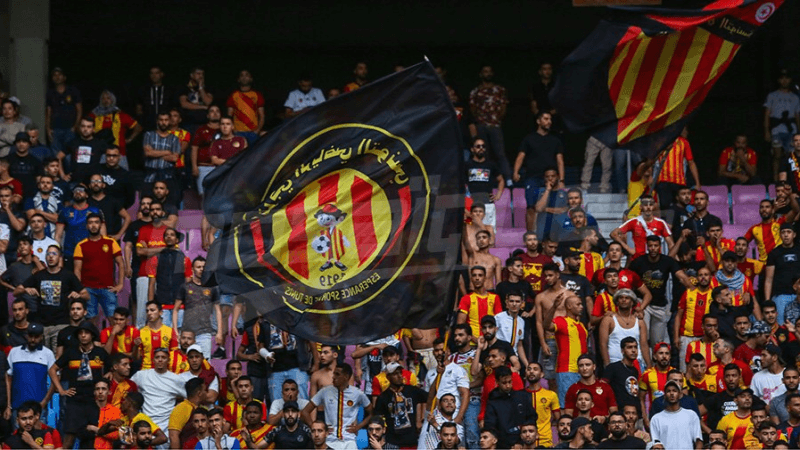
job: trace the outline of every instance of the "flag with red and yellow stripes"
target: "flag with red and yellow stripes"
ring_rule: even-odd
[[[687,119],[702,103],[715,83],[728,67],[739,49],[782,4],[784,0],[704,0],[683,8],[659,7],[613,7],[611,19],[602,21],[595,30],[562,64],[560,74],[550,95],[553,106],[561,113],[570,131],[587,131],[612,148],[625,147],[652,157],[673,142],[680,133]]]
[[[204,282],[218,284],[222,292],[236,294],[250,305],[247,314],[260,314],[280,329],[316,342],[332,344],[356,344],[391,335],[400,328],[434,328],[443,325],[450,306],[443,299],[455,297],[454,272],[462,222],[464,188],[459,127],[448,94],[428,61],[391,75],[315,107],[289,121],[212,172],[205,180],[204,210],[209,221],[223,232],[210,248]]]

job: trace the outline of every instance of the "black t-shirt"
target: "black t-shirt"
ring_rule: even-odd
[[[60,179],[54,181],[53,189],[50,194],[58,200],[64,205],[68,202],[72,202],[72,193],[69,187],[69,183],[67,181]]]
[[[621,440],[615,440],[610,438],[604,441],[600,442],[596,448],[599,449],[646,449],[646,443],[642,439],[632,436],[627,436]]]
[[[720,218],[712,214],[708,213],[702,218],[696,216],[687,218],[684,222],[682,228],[691,230],[694,234],[687,239],[687,243],[691,246],[696,246],[696,236],[705,235],[707,231],[712,225],[717,224],[721,225],[727,223],[727,219],[723,223]]]
[[[9,164],[9,174],[20,181],[23,187],[23,197],[28,198],[32,197],[36,194],[38,190],[36,177],[42,173],[42,165],[41,161],[29,153],[25,156],[21,156],[14,152],[7,156]]]
[[[3,281],[15,287],[24,283],[32,274],[35,266],[32,262],[27,264],[26,264],[21,261],[17,261],[8,266],[8,268],[0,277]],[[25,300],[29,310],[28,321],[37,321],[38,307],[38,303],[37,298],[26,293],[24,293],[20,296]]]
[[[545,84],[540,80],[536,81],[532,86],[531,93],[532,100],[537,101],[537,106],[540,112],[543,111],[548,112],[553,109],[549,99],[549,94],[555,83],[551,80],[550,84]]]
[[[120,210],[124,209],[121,199],[106,195],[103,199],[97,200],[92,197],[88,198],[89,205],[98,208],[102,213],[105,220],[107,235],[111,236],[117,234],[121,228],[122,220],[120,214]]]
[[[73,272],[62,269],[53,275],[45,269],[34,274],[23,283],[24,287],[37,289],[40,295],[37,300],[40,320],[44,326],[51,326],[69,324],[69,308],[68,295],[72,292],[81,292],[84,288]]]
[[[514,283],[507,281],[503,281],[497,284],[495,288],[495,291],[501,299],[503,310],[506,310],[505,303],[506,295],[512,292],[519,292],[523,294],[524,310],[528,311],[533,308],[533,303],[535,295],[530,283],[524,280],[520,280]]]
[[[639,409],[640,405],[638,394],[638,388],[639,370],[635,367],[626,366],[621,360],[608,365],[603,372],[603,376],[612,388],[617,403],[620,410],[626,405],[632,405]]]
[[[525,153],[525,166],[527,170],[526,177],[543,177],[545,169],[557,167],[556,154],[563,154],[563,145],[560,139],[553,134],[542,135],[537,132],[533,132],[524,138],[520,145],[519,152]]]
[[[183,109],[183,123],[188,124],[201,125],[207,123],[207,109]],[[177,93],[178,103],[180,105],[180,96],[186,96],[189,103],[198,104],[203,104],[199,91],[191,88],[187,84],[178,89]],[[209,89],[208,86],[204,86],[205,92],[208,94],[212,94],[212,90]]]
[[[63,353],[56,363],[61,370],[62,378],[69,382],[69,386],[76,389],[76,393],[71,399],[77,401],[94,403],[93,396],[94,383],[98,380],[102,378],[104,362],[108,356],[107,352],[102,348],[95,345],[85,358],[79,347],[80,346],[66,346]]]
[[[387,389],[377,397],[374,415],[383,416],[386,424],[386,441],[400,447],[416,447],[418,440],[418,431],[416,427],[416,415],[417,405],[427,403],[427,393],[423,390],[414,386],[405,385],[401,391],[396,394],[391,388]]]
[[[141,119],[142,125],[145,130],[153,130],[156,126],[157,117],[159,112],[168,112],[175,100],[174,90],[164,85],[157,86],[150,84],[140,88],[137,94],[137,103],[142,106],[143,115]]]
[[[140,229],[145,225],[153,223],[150,221],[145,222],[140,219],[137,219],[131,223],[127,229],[123,239],[124,242],[129,242],[133,244],[133,250],[131,258],[131,265],[133,277],[136,277],[139,272],[140,266],[142,262],[136,252],[136,242],[137,244]]]
[[[788,249],[779,244],[768,254],[766,266],[774,266],[774,274],[772,286],[772,295],[794,295],[792,284],[792,278],[800,272],[800,247],[794,245]]]
[[[16,327],[12,321],[0,329],[0,337],[3,345],[11,348],[27,344],[27,326],[21,329]]]
[[[78,327],[70,325],[60,331],[57,335],[57,346],[62,346],[64,347],[77,345],[77,339],[74,335]]]
[[[213,333],[210,318],[214,311],[214,304],[219,302],[219,292],[217,287],[206,287],[198,285],[191,280],[180,286],[175,300],[181,300],[184,310],[184,328],[193,331],[196,335]]]
[[[718,393],[707,398],[704,404],[705,407],[708,412],[707,419],[707,424],[712,430],[715,429],[719,421],[726,415],[739,409],[734,401],[735,397],[729,394],[727,390]],[[752,407],[754,408],[760,406],[764,407],[765,403],[759,398],[754,396]]]
[[[580,318],[584,325],[588,324],[588,316],[589,312],[586,302],[586,297],[594,297],[594,286],[586,277],[582,275],[563,272],[560,277],[563,284],[566,288],[572,291],[575,295],[579,297],[584,307]]]
[[[135,190],[130,173],[122,167],[110,168],[106,165],[102,165],[99,172],[101,174],[106,185],[105,192],[107,196],[121,200],[125,209],[129,208],[135,202]]]
[[[105,154],[108,144],[103,140],[94,138],[90,140],[84,140],[79,136],[68,145],[67,150],[71,156],[70,167],[70,181],[73,183],[85,183],[92,174],[99,173],[101,157]]]
[[[509,358],[512,356],[516,356],[516,350],[511,346],[509,342],[498,339],[490,346],[484,351],[482,351],[479,361],[482,365],[485,364],[485,361],[488,356],[490,350],[494,348],[499,348],[503,349],[508,357]]]
[[[289,431],[285,425],[281,425],[271,430],[265,438],[268,443],[275,443],[275,448],[282,449],[302,449],[313,448],[313,442],[311,438],[311,429],[306,425],[301,422],[294,431]]]
[[[501,174],[496,164],[487,160],[483,162],[476,162],[471,158],[465,164],[467,179],[467,186],[474,202],[488,203],[492,191],[497,185],[497,178]]]
[[[675,273],[681,269],[678,263],[673,258],[662,254],[657,262],[651,262],[646,254],[635,259],[628,268],[637,273],[650,291],[652,295],[651,305],[663,307],[667,305],[666,290],[667,282],[670,275]]]

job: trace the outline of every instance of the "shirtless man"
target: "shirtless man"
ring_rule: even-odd
[[[314,371],[310,379],[310,388],[309,397],[312,397],[322,388],[333,384],[333,373],[337,365],[338,352],[336,347],[322,343],[319,353],[319,369]]]
[[[560,271],[557,265],[550,263],[543,266],[542,271],[542,275],[546,288],[535,297],[536,327],[538,336],[542,346],[541,355],[540,357],[545,374],[547,380],[551,390],[555,390],[556,383],[555,376],[555,366],[557,358],[557,350],[554,333],[549,332],[545,335],[543,319],[547,312],[553,308],[557,297],[566,290],[560,279]],[[566,316],[566,310],[563,301],[556,310],[553,317]]]
[[[485,206],[481,203],[473,203],[467,216],[467,218],[471,219],[471,223],[465,223],[464,227],[462,247],[462,260],[466,260],[469,254],[479,251],[475,236],[478,231],[487,231],[490,235],[490,241],[489,246],[493,247],[495,243],[495,231],[492,225],[483,223],[485,216]]]
[[[438,332],[436,328],[430,329],[423,329],[413,328],[411,331],[410,341],[406,341],[406,345],[410,344],[410,349],[420,355],[422,363],[426,366],[428,371],[435,370],[438,364],[433,352],[433,342],[437,337]]]
[[[474,252],[467,248],[468,258],[467,260],[470,267],[477,266],[481,266],[485,267],[487,272],[485,286],[487,290],[493,290],[498,282],[502,281],[501,269],[502,271],[502,261],[497,257],[488,252],[491,237],[490,233],[484,230],[480,230],[475,235],[478,250]],[[471,288],[474,288],[471,283]]]

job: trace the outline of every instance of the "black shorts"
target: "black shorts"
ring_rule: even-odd
[[[97,405],[93,401],[89,403],[81,401],[77,401],[67,398],[66,401],[65,410],[61,412],[63,433],[68,434],[79,434],[85,431],[87,425],[96,423],[99,413]]]

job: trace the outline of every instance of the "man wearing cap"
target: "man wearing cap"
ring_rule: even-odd
[[[200,345],[192,343],[186,351],[188,366],[188,370],[179,374],[179,376],[186,381],[196,377],[201,378],[206,384],[207,388],[206,395],[200,402],[201,405],[210,405],[215,403],[217,399],[219,390],[219,382],[215,371],[210,366],[204,358]]]
[[[666,449],[701,449],[703,444],[702,434],[699,417],[693,412],[682,408],[680,404],[681,386],[677,381],[671,380],[664,385],[664,393],[666,404],[665,410],[655,415],[650,422],[650,427],[652,439],[661,441]]]
[[[736,349],[733,354],[734,358],[749,364],[752,371],[756,373],[762,368],[761,361],[761,353],[765,347],[769,339],[771,330],[765,322],[756,320],[747,332],[747,340]]]
[[[726,432],[728,448],[734,449],[755,448],[759,448],[760,444],[754,434],[754,427],[751,418],[751,411],[753,404],[753,390],[749,388],[738,388],[735,392],[735,402],[737,406],[736,410],[724,416],[718,423],[716,428]]]
[[[163,430],[167,428],[170,415],[175,404],[175,400],[179,398],[186,398],[185,382],[182,378],[168,370],[169,360],[169,349],[161,347],[154,349],[152,360],[153,368],[138,371],[130,379],[135,383],[145,399],[143,410],[144,414],[151,418],[156,425]]]
[[[773,300],[776,304],[778,315],[777,322],[783,324],[785,320],[784,315],[786,306],[796,298],[792,285],[792,280],[795,275],[800,272],[800,249],[795,243],[796,234],[791,223],[783,223],[780,228],[781,245],[774,248],[768,255],[765,268],[764,289],[765,298]]]
[[[387,427],[386,438],[388,442],[399,447],[413,447],[417,444],[419,431],[425,418],[424,406],[427,401],[428,396],[426,392],[415,386],[406,384],[402,372],[403,367],[397,362],[386,365],[386,371],[389,387],[376,398],[373,414],[377,417],[383,417]]]
[[[178,244],[183,241],[183,234],[172,228],[167,228],[163,236],[165,247],[162,251],[148,259],[145,264],[145,272],[149,279],[148,300],[151,301],[155,300],[161,305],[163,313],[162,317],[164,324],[177,325],[177,330],[183,325],[183,310],[174,311],[175,300],[181,287],[192,278],[192,264],[188,257],[178,248]],[[177,320],[173,319],[174,315],[177,316]]]
[[[553,448],[560,449],[572,449],[595,448],[592,444],[594,437],[590,420],[583,417],[577,417],[571,421],[569,434],[566,437],[567,440],[559,443]]]
[[[20,181],[23,186],[23,197],[27,198],[31,197],[36,193],[37,187],[37,178],[42,172],[42,162],[34,156],[30,154],[31,142],[27,132],[23,131],[16,134],[14,141],[16,151],[8,155],[9,165],[9,174]]]
[[[69,270],[73,270],[73,257],[75,249],[78,243],[89,236],[89,232],[87,226],[87,219],[88,215],[93,213],[98,215],[102,215],[101,211],[97,208],[88,204],[88,191],[85,185],[79,184],[73,188],[73,204],[63,208],[58,218],[54,239],[58,242],[63,242],[63,247],[64,267]],[[101,227],[101,234],[106,235],[105,223]]]
[[[99,331],[90,321],[83,321],[76,330],[77,346],[67,346],[58,360],[49,369],[49,374],[53,384],[60,395],[66,397],[66,406],[62,414],[63,420],[64,448],[72,448],[77,435],[89,425],[96,410],[96,405],[94,401],[94,382],[103,377],[104,362],[108,355],[103,348],[93,343],[99,340]],[[60,381],[61,376],[68,380],[70,388],[65,390]]]
[[[673,338],[674,343],[679,343],[680,347],[678,355],[685,355],[689,344],[703,336],[702,320],[705,315],[709,313],[712,300],[711,296],[712,290],[710,286],[712,277],[709,267],[701,267],[697,272],[697,286],[693,289],[687,289],[681,296],[674,323]],[[679,358],[681,371],[685,371],[686,365],[684,358]]]
[[[781,350],[776,344],[767,344],[761,354],[761,365],[762,369],[753,376],[750,386],[753,390],[754,394],[768,404],[773,398],[786,392],[786,388],[783,382],[783,378],[784,364],[781,355]]]
[[[623,350],[620,345],[622,340],[629,336],[635,339],[636,343],[643,348],[649,348],[647,336],[647,329],[643,319],[637,317],[635,308],[639,300],[631,289],[620,289],[612,296],[613,311],[603,317],[598,327],[599,335],[598,346],[604,367],[623,359]],[[650,355],[646,353],[640,361],[640,367],[650,366]],[[607,272],[612,279],[614,272]]]
[[[52,391],[47,390],[47,377],[49,368],[55,364],[55,358],[53,353],[50,349],[43,346],[43,338],[44,328],[41,324],[32,322],[28,324],[26,338],[27,344],[12,348],[8,354],[7,362],[9,367],[5,377],[7,397],[7,404],[4,411],[4,419],[9,420],[13,411],[17,410],[25,401],[32,400],[39,402],[44,408],[49,401]]]
[[[645,401],[648,396],[651,404],[658,398],[664,394],[664,387],[666,380],[666,376],[672,368],[670,365],[671,353],[671,349],[670,345],[664,342],[659,342],[654,345],[653,350],[653,366],[643,372],[639,380],[639,386],[638,393],[640,401],[640,411],[642,411],[645,425],[647,426],[649,421],[646,412],[647,410]]]
[[[353,374],[351,365],[344,363],[336,367],[334,372],[333,385],[325,387],[318,391],[305,407],[302,412],[302,418],[307,425],[313,423],[318,406],[323,406],[326,422],[332,431],[328,437],[328,445],[337,450],[356,449],[356,435],[360,429],[364,428],[371,418],[373,408],[365,394],[350,384],[350,380]],[[358,423],[358,416],[360,407],[364,407],[364,419]]]

